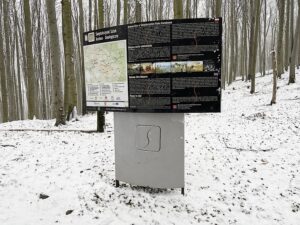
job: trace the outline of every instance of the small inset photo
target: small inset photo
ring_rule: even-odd
[[[171,71],[171,63],[169,62],[157,62],[159,63],[155,63],[156,73],[159,74],[170,73]]]
[[[186,72],[187,70],[186,71],[187,67],[187,63],[186,62],[182,62],[178,61],[179,62],[172,62],[171,65],[171,72],[174,73]]]
[[[216,71],[216,67],[214,61],[207,60],[209,61],[204,61],[204,71]]]
[[[203,61],[188,61],[187,64],[187,72],[203,72],[204,68],[203,63]]]
[[[128,64],[128,75],[137,75],[141,73],[141,65],[139,64]]]
[[[155,74],[156,70],[155,72],[155,64],[153,63],[142,63],[141,66],[141,74]]]

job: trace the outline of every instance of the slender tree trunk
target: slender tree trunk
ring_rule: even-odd
[[[205,3],[205,17],[208,18],[210,17],[210,10],[211,6],[210,8],[211,2],[211,0],[206,0]],[[173,0],[175,1],[177,0]]]
[[[222,4],[222,0],[215,0],[215,17],[221,17],[221,10]]]
[[[141,2],[140,4],[139,0],[135,0],[136,7],[135,12],[135,22],[141,22],[142,15],[141,14],[142,9],[141,6]],[[160,18],[161,20],[161,17]]]
[[[295,76],[296,58],[296,54],[297,50],[299,51],[300,47],[299,49],[300,29],[300,0],[298,0],[298,15],[296,25],[296,29],[294,34],[294,38],[293,40],[291,53],[290,64],[289,85],[291,83],[295,83],[296,76]]]
[[[277,67],[278,77],[281,78],[281,76],[283,73],[284,68],[283,67],[283,30],[284,26],[285,10],[285,1],[280,0],[276,2],[278,3],[279,18],[279,25],[277,41]]]
[[[79,6],[79,28],[80,36],[79,34],[80,40],[80,54],[81,72],[80,70],[82,77],[81,75],[82,85],[82,113],[84,116],[87,112],[86,107],[86,96],[85,77],[84,61],[83,46],[83,38],[84,26],[84,22],[83,9],[82,0],[78,0]]]
[[[61,67],[60,48],[57,43],[59,38],[56,15],[55,5],[55,1],[46,1],[47,7],[47,14],[49,26],[48,25],[49,33],[50,53],[50,57],[52,77],[52,85],[53,83],[52,90],[53,95],[52,98],[52,115],[56,118],[55,126],[57,126],[65,124],[64,106],[63,95],[63,83],[61,73]]]
[[[20,119],[23,120],[24,118],[24,108],[22,92],[21,71],[21,64],[20,45],[19,47],[20,40],[19,36],[20,32],[18,28],[17,13],[17,11],[15,11],[15,27],[17,28],[16,33],[17,33],[16,38],[16,50],[17,66],[18,84],[18,93],[19,109],[20,109],[19,111]]]
[[[163,0],[159,0],[159,20],[162,20],[163,18],[164,6],[163,2],[165,2]]]
[[[255,0],[254,11],[255,12],[254,25],[253,23],[255,30],[254,28],[253,47],[251,65],[250,64],[251,72],[251,88],[250,92],[251,94],[255,93],[255,73],[257,53],[258,41],[258,31],[260,24],[260,0]]]
[[[117,25],[120,25],[120,18],[121,4],[120,0],[117,0]]]
[[[240,51],[240,72],[243,81],[245,80],[246,70],[245,61],[246,63],[247,47],[247,15],[247,2],[245,1],[243,1],[242,6],[242,10],[243,14],[242,19],[242,36],[240,46],[241,44]]]
[[[73,110],[77,105],[77,98],[76,79],[74,71],[74,52],[73,47],[74,49],[73,39],[72,16],[71,4],[71,0],[62,0],[62,11],[63,33],[64,52],[65,64],[65,78],[64,85],[65,83],[64,94],[64,107],[67,113],[68,121],[70,117]]]
[[[235,49],[234,48],[235,44],[234,23],[235,23],[234,19],[235,1],[233,0],[231,0],[230,7],[230,27],[229,25],[230,33],[230,49],[229,47],[230,55],[229,72],[229,77],[228,84],[230,85],[232,82],[235,75],[234,74],[234,64],[235,66],[236,62],[234,62],[234,54]]]
[[[105,112],[101,110],[102,111],[97,111],[97,131],[100,132],[104,132],[105,122],[105,116],[104,114]],[[104,16],[104,9],[103,0],[99,0],[99,4],[98,7],[99,5],[98,11],[99,9],[99,17],[100,27],[99,27],[100,29],[104,27],[104,22],[103,24]]]
[[[259,26],[258,35],[258,54],[257,52],[258,60],[258,69],[260,73],[261,76],[262,74],[262,62],[261,58],[262,54],[262,42],[261,44],[262,35],[261,26]]]
[[[254,5],[254,1],[250,1],[250,9],[248,9],[250,13],[249,12],[250,20],[250,29],[249,36],[250,34],[249,43],[249,51],[248,71],[248,75],[247,80],[250,80],[252,75],[251,73],[252,71],[251,67],[252,65],[252,60],[254,52],[254,38],[255,22]]]
[[[28,81],[28,85],[27,89],[28,93],[28,115],[29,119],[33,118],[35,114],[35,99],[36,95],[35,90],[35,81],[34,62],[33,58],[32,41],[32,25],[31,20],[30,5],[30,1],[28,0],[24,0],[24,14],[25,32],[26,52],[26,67],[25,71],[26,75],[25,75]]]
[[[8,96],[8,120],[11,121],[15,119],[13,109],[14,111],[13,100],[13,84],[12,80],[14,75],[12,68],[11,45],[11,33],[10,14],[10,2],[5,2],[4,0],[4,9],[7,13],[7,14],[4,18],[4,31],[6,35],[4,35],[5,46],[6,66],[6,72]]]
[[[234,61],[236,62],[234,66],[233,80],[234,80],[235,82],[236,78],[238,71],[238,64],[239,62],[238,57],[238,53],[239,37],[238,24],[237,20],[238,22],[237,13],[237,9],[236,4],[237,4],[235,1],[234,21],[234,36],[235,40],[234,47],[235,48],[234,53],[235,53],[234,56]]]
[[[185,15],[186,13],[186,18],[190,18],[190,10],[191,4],[190,0],[186,0],[186,10]]]
[[[8,120],[8,96],[7,83],[7,79],[5,67],[4,61],[5,62],[4,56],[4,52],[3,37],[1,33],[0,35],[0,77],[1,87],[2,109],[2,120],[3,122],[7,122]],[[3,3],[1,0],[0,5],[0,26],[2,29],[2,21],[3,19],[2,14],[5,17],[9,15],[5,15],[5,11],[3,9]]]
[[[277,76],[278,78],[277,72],[276,55],[276,53],[274,49],[271,54],[272,55],[273,71],[273,89],[272,96],[271,105],[274,104],[276,104],[276,100],[277,88]]]
[[[199,1],[198,0],[194,0],[194,17],[197,18],[198,18],[198,5]]]
[[[128,0],[124,0],[124,17],[123,24],[127,24],[128,16]]]
[[[93,4],[92,0],[89,0],[89,8],[88,12],[89,22],[89,30],[92,30],[92,14],[93,10],[91,9],[93,9],[93,5],[92,2]]]
[[[98,24],[98,29],[100,29],[104,27],[104,15],[103,4],[104,4],[103,0],[98,0],[98,12],[99,16],[98,21],[99,26]]]
[[[174,19],[179,19],[183,18],[183,7],[182,0],[173,0],[173,7],[174,15]]]
[[[94,0],[94,11],[93,16],[94,20],[93,18],[94,22],[94,29],[96,30],[98,28],[100,21],[98,23],[98,18],[99,19],[101,17],[97,14],[101,12],[100,11],[98,12],[98,1],[104,1],[102,0]],[[98,15],[99,17],[99,18],[98,17]]]
[[[262,55],[263,53],[262,58],[262,70],[264,76],[266,73],[266,45],[267,29],[267,2],[268,1],[264,0],[264,23],[263,40],[263,46]]]
[[[289,64],[290,50],[290,41],[289,43],[290,37],[289,38],[290,32],[290,30],[289,32],[290,26],[290,2],[294,0],[286,0],[287,4],[286,5],[286,12],[285,35],[285,40],[284,57],[284,68],[287,72]]]
[[[35,108],[36,113],[36,117],[39,118],[46,119],[45,110],[46,112],[45,105],[45,98],[44,100],[45,94],[45,90],[43,80],[44,72],[42,55],[42,51],[39,51],[39,49],[42,49],[42,38],[39,37],[42,37],[42,21],[41,2],[38,0],[36,0],[35,4],[37,21],[36,20],[37,25],[36,32],[37,39],[36,37],[35,45],[37,50],[35,50],[36,67],[37,75],[37,81],[40,85],[36,85],[36,93],[39,93],[39,100],[37,105],[36,103],[36,110]]]

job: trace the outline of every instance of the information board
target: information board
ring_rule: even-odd
[[[102,109],[108,111],[147,112],[221,112],[221,60],[222,38],[222,18],[204,18],[197,19],[169,20],[131,24],[91,31],[84,33],[84,52],[86,95],[86,105],[89,110],[97,110]]]

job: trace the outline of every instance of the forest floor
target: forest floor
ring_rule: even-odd
[[[61,131],[42,131],[51,129],[56,130],[53,120],[45,121],[36,120],[11,122],[0,125],[0,225],[21,225],[76,224],[81,225],[102,224],[164,224],[220,224],[298,225],[300,220],[300,69],[298,71],[296,84],[287,85],[288,79],[287,73],[279,82],[277,104],[270,106],[272,87],[272,76],[257,77],[256,94],[249,94],[249,82],[237,81],[223,92],[222,103],[222,114],[186,114],[185,119],[186,138],[185,153],[186,195],[182,196],[179,190],[164,190],[138,187],[122,183],[118,189],[114,185],[114,156],[113,113],[107,114],[107,128],[105,133],[85,133],[73,130],[96,130],[96,116],[92,114],[80,118],[79,122],[71,122],[66,126],[57,128]],[[12,129],[25,129],[24,131],[8,131]],[[35,129],[40,131],[30,131],[26,129]]]

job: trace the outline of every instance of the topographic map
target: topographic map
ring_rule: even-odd
[[[89,83],[102,83],[123,82],[127,82],[127,64],[126,41],[124,40],[117,41],[109,42],[85,46],[84,47],[86,82]]]
[[[114,41],[84,46],[86,92],[87,106],[114,107],[128,107],[128,94],[127,71],[127,51],[126,40],[117,40],[119,41]]]

